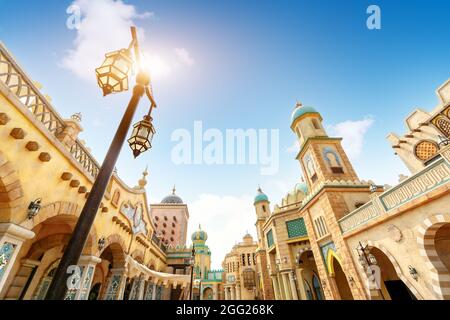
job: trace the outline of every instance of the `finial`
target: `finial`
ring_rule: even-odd
[[[302,175],[301,180],[304,184],[305,181],[303,176]]]
[[[260,185],[258,185],[258,190],[256,190],[260,193],[263,193]]]
[[[142,189],[144,189],[147,184],[147,182],[146,177],[147,177],[149,173],[148,172],[148,165],[145,170],[142,174],[142,178],[138,181],[139,187]]]
[[[75,121],[80,122],[82,121],[82,114],[79,112],[74,114],[71,117],[71,119]]]
[[[302,104],[298,99],[296,103],[296,108],[299,107],[304,106]]]
[[[172,190],[172,194],[175,195],[176,191],[176,185],[174,185]]]

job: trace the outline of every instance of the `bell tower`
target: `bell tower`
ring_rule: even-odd
[[[297,103],[292,115],[291,128],[296,135],[299,142],[300,148],[297,159],[300,163],[304,176],[306,179],[310,191],[318,184],[326,181],[343,180],[347,181],[349,180],[354,181],[359,179],[341,145],[342,138],[329,137],[322,123],[322,116],[312,107],[308,106],[304,106],[300,103]]]

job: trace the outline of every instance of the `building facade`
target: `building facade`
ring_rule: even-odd
[[[67,119],[62,118],[51,104],[50,99],[41,93],[38,85],[29,78],[5,47],[0,42],[0,299],[43,299],[59,261],[72,233],[88,194],[99,171],[99,165],[78,135],[82,131],[80,114]],[[150,217],[145,189],[147,170],[136,187],[129,187],[121,180],[116,172],[112,175],[77,268],[80,272],[79,285],[69,289],[65,299],[166,299],[170,294],[171,288],[188,288],[190,282],[189,275],[167,273],[167,248],[156,235],[155,228]]]
[[[176,195],[176,190],[174,186],[172,193],[164,198],[159,204],[150,204],[150,213],[153,220],[156,231],[156,233],[167,246],[181,246],[186,245],[187,235],[187,230],[189,219],[189,214],[188,207],[178,195]]]
[[[408,133],[402,137],[392,134],[387,137],[395,151],[411,171],[411,175],[393,187],[376,186],[373,182],[360,180],[341,145],[341,139],[328,136],[322,124],[322,116],[313,108],[297,104],[292,116],[291,128],[298,138],[300,150],[297,156],[305,182],[299,183],[271,212],[268,197],[259,189],[255,198],[256,224],[258,236],[258,252],[265,256],[267,264],[259,260],[259,269],[267,269],[270,276],[261,278],[264,293],[277,299],[448,299],[450,291],[450,245],[450,199],[449,194],[450,166],[450,80],[437,89],[439,104],[431,113],[416,109],[407,119]]]
[[[243,238],[242,242],[236,244],[226,256],[222,264],[224,271],[224,296],[225,300],[253,300],[260,299],[260,294],[258,283],[258,273],[256,261],[256,254],[257,244],[251,235],[247,234]]]

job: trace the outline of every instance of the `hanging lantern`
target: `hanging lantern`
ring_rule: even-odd
[[[124,49],[106,54],[106,58],[103,63],[100,67],[96,69],[96,75],[98,84],[103,91],[103,95],[105,96],[109,94],[114,93],[120,92],[128,90],[128,76],[132,69],[133,64],[133,60],[131,58],[129,50],[125,49]]]
[[[152,119],[150,115],[146,115],[143,120],[135,124],[133,130],[132,134],[128,142],[133,152],[134,157],[136,158],[142,153],[146,151],[151,148],[151,144],[155,131],[154,127],[152,123]]]

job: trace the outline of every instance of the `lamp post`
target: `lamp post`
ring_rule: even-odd
[[[104,96],[114,93],[128,90],[128,76],[131,72],[134,62],[137,70],[136,81],[130,101],[114,137],[107,154],[91,190],[69,241],[47,292],[45,300],[64,300],[67,290],[68,268],[77,264],[87,239],[108,183],[115,167],[117,160],[138,105],[143,95],[146,94],[151,103],[150,114],[155,105],[150,88],[150,79],[149,75],[140,70],[140,59],[139,46],[135,27],[131,27],[132,41],[128,49],[124,49],[107,54],[102,66],[96,69],[98,84],[102,88]],[[136,148],[142,144],[148,148],[139,148],[139,154],[150,147],[152,143],[145,144],[144,138],[151,139],[154,133],[153,127],[150,122],[151,129],[143,133],[138,140],[140,144],[130,145],[136,158]],[[133,61],[131,53],[134,48],[134,61]],[[132,140],[137,133],[133,132]]]
[[[194,267],[195,263],[195,250],[194,245],[192,250],[191,265],[191,278],[190,285],[189,300],[192,300],[193,282]]]

